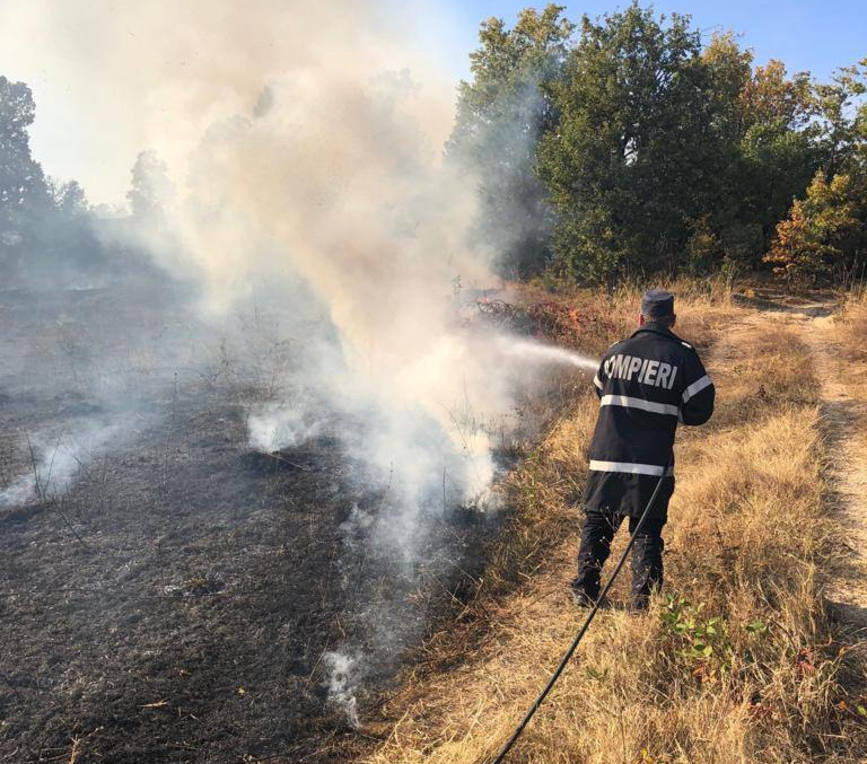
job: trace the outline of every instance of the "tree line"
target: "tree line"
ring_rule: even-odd
[[[48,176],[32,155],[28,130],[35,120],[36,107],[31,88],[0,75],[0,272],[4,286],[20,284],[37,285],[71,284],[150,271],[152,267],[146,254],[140,247],[119,244],[119,237],[113,237],[111,227],[94,225],[97,218],[125,217],[116,210],[107,213],[92,208],[81,185],[75,180],[61,183]],[[161,222],[163,205],[172,197],[165,166],[151,150],[139,154],[131,170],[131,183],[127,198],[131,214],[125,222],[149,225]]]
[[[575,24],[564,17],[562,6],[523,10],[511,30],[498,18],[481,24],[480,47],[471,54],[471,81],[460,83],[456,124],[447,148],[448,157],[471,172],[479,190],[481,210],[476,234],[502,251],[504,272],[515,277],[537,276],[583,283],[610,283],[634,275],[754,271],[769,268],[787,280],[847,279],[864,266],[867,243],[867,107],[864,100],[867,60],[840,69],[829,83],[815,82],[808,73],[789,74],[782,62],[773,59],[761,67],[731,33],[714,35],[706,44],[688,15],[659,16],[635,2],[625,10]]]
[[[77,182],[57,183],[45,175],[40,164],[33,159],[30,151],[28,129],[35,119],[35,104],[29,87],[23,83],[11,81],[0,75],[0,264],[6,285],[14,281],[14,277],[28,265],[29,252],[38,251],[46,260],[62,264],[65,250],[78,248],[92,252],[95,244],[87,219],[87,206],[83,189]]]
[[[446,160],[478,188],[480,213],[473,234],[477,244],[491,248],[505,276],[574,283],[614,283],[630,276],[726,273],[770,269],[789,281],[848,280],[863,272],[867,251],[867,59],[839,70],[830,82],[818,82],[805,72],[790,74],[779,60],[758,66],[732,33],[716,34],[706,43],[687,15],[659,16],[635,2],[623,11],[573,24],[558,5],[523,10],[511,30],[498,18],[481,23],[478,48],[470,56],[471,81],[459,84],[455,125],[445,148]],[[74,265],[104,270],[119,259],[100,245],[83,189],[76,181],[60,184],[47,177],[30,152],[28,129],[35,119],[35,105],[28,85],[0,76],[0,267],[6,278],[28,270],[46,273]],[[159,158],[146,151],[135,162],[128,199],[133,218],[153,228],[172,192]]]

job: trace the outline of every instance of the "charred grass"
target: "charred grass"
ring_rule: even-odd
[[[666,531],[666,587],[646,616],[632,616],[620,609],[626,596],[622,580],[615,588],[614,609],[598,616],[577,655],[511,755],[511,760],[531,762],[704,762],[860,760],[865,753],[865,702],[854,681],[865,671],[849,636],[826,615],[822,574],[840,541],[828,517],[827,454],[808,351],[792,328],[767,321],[699,288],[681,290],[679,332],[699,347],[718,388],[717,412],[709,426],[679,433],[677,486]],[[576,549],[581,517],[576,507],[586,468],[586,450],[597,402],[587,390],[572,389],[564,413],[551,424],[546,437],[511,476],[509,487],[513,511],[457,621],[431,636],[415,665],[403,675],[402,689],[385,704],[369,731],[385,737],[368,761],[482,762],[491,759],[544,684],[584,616],[571,608],[564,593]],[[560,300],[592,314],[630,316],[637,295],[626,290],[616,295],[571,295]],[[609,338],[592,321],[589,342],[597,352],[624,332],[629,322],[611,322]],[[621,531],[613,556],[625,541]]]
[[[346,526],[354,507],[373,513],[382,502],[382,489],[338,440],[324,433],[276,456],[250,451],[246,423],[251,401],[268,400],[285,348],[252,326],[238,329],[247,352],[244,363],[222,337],[186,329],[192,320],[182,309],[110,290],[89,290],[47,298],[15,293],[0,294],[6,364],[0,372],[0,488],[33,471],[26,443],[41,431],[49,463],[57,444],[96,423],[123,417],[124,436],[75,453],[81,460],[66,486],[56,481],[0,511],[0,760],[14,762],[59,761],[94,762],[318,760],[330,741],[356,738],[343,710],[330,702],[323,655],[347,642],[365,651],[381,631],[410,640],[455,588],[452,563],[490,529],[447,519],[429,534],[430,565],[411,577],[393,560],[380,561],[348,541]],[[357,701],[387,680],[401,656],[396,648],[368,671]],[[130,334],[140,342],[133,346],[125,328],[138,321],[153,324],[153,332]],[[208,342],[187,360],[185,336],[192,333]],[[30,373],[32,354],[48,372],[43,380]]]

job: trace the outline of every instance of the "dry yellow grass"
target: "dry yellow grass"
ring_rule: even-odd
[[[841,312],[834,319],[831,333],[834,340],[839,343],[841,360],[851,365],[847,370],[847,382],[855,386],[859,391],[867,393],[867,337],[867,291],[858,296],[852,296],[845,303]]]
[[[858,705],[865,704],[841,683],[842,671],[858,672],[824,612],[819,572],[831,551],[832,527],[826,520],[825,451],[809,354],[794,329],[751,317],[751,313],[698,293],[679,301],[679,332],[702,347],[715,339],[712,352],[704,354],[718,387],[718,410],[710,426],[679,434],[678,483],[667,529],[666,590],[647,615],[635,617],[616,609],[599,615],[571,664],[509,758],[517,762],[735,762],[858,761],[867,753]],[[401,688],[386,704],[387,738],[367,760],[374,762],[483,762],[491,759],[547,679],[584,616],[570,607],[565,593],[581,519],[575,505],[586,469],[586,448],[597,408],[590,391],[576,396],[567,413],[552,425],[547,438],[511,479],[514,513],[482,582],[460,620],[432,637],[420,662],[404,675]],[[604,299],[631,320],[637,294],[625,292]],[[628,571],[615,589],[614,603],[623,602]]]
[[[850,298],[845,305],[839,321],[832,330],[832,336],[836,336],[841,345],[843,358],[847,363],[845,370],[847,384],[863,404],[867,404],[867,292],[862,292],[859,297]],[[867,451],[867,422],[863,416],[860,431],[860,440],[863,449],[862,453]]]

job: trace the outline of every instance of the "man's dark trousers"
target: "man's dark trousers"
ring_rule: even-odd
[[[578,575],[571,584],[575,592],[590,602],[595,601],[599,596],[601,570],[610,553],[611,542],[625,516],[608,510],[587,508],[578,560]],[[632,579],[630,606],[634,609],[646,609],[650,593],[661,588],[663,575],[662,555],[664,546],[661,532],[666,520],[658,517],[647,517],[637,536],[631,553]],[[634,534],[639,518],[629,516],[629,534]]]

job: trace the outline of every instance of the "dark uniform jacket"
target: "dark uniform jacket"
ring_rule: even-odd
[[[587,509],[608,510],[625,515],[640,516],[649,500],[660,476],[667,475],[650,516],[666,520],[668,500],[673,492],[673,445],[677,424],[701,425],[711,417],[714,403],[714,387],[693,347],[682,340],[662,324],[646,323],[629,338],[609,347],[593,381],[600,400],[600,410],[590,449],[589,474],[584,497]]]

